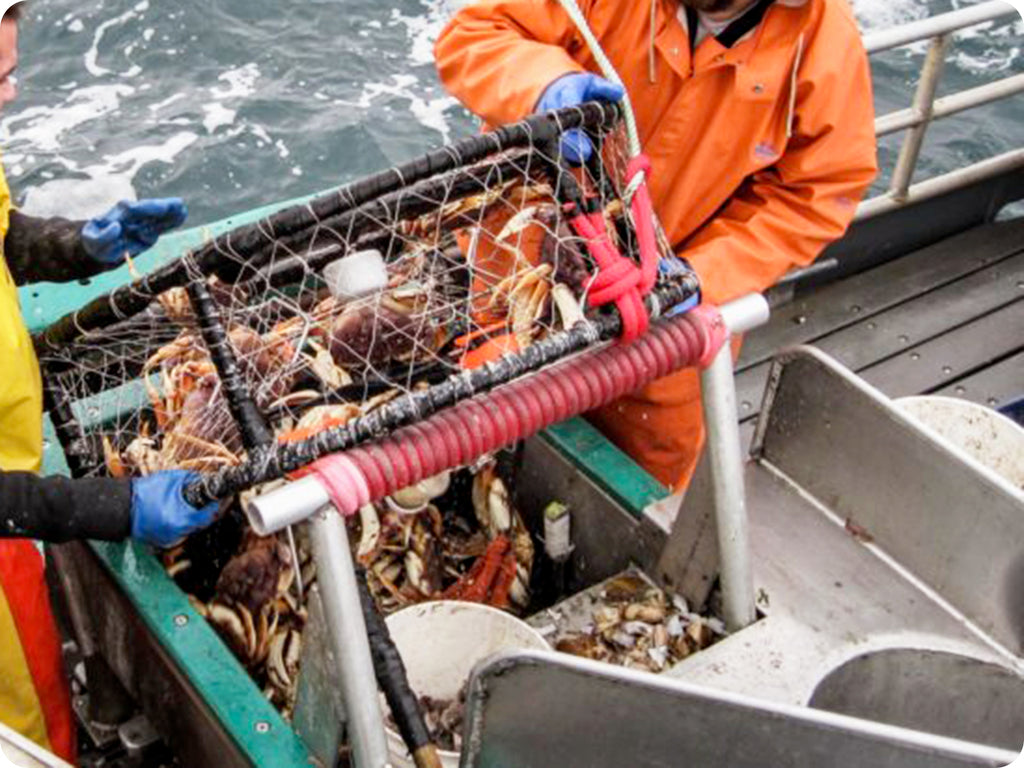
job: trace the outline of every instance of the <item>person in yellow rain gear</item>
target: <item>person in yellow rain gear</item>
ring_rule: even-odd
[[[184,500],[181,492],[191,473],[163,472],[144,478],[130,479],[38,477],[42,458],[42,393],[40,373],[31,340],[20,314],[16,284],[40,281],[62,282],[87,277],[117,266],[126,255],[137,255],[154,244],[161,233],[182,223],[187,213],[181,199],[123,202],[103,216],[86,222],[32,218],[13,209],[9,187],[0,167],[0,415],[0,721],[68,761],[75,760],[75,731],[60,651],[61,644],[49,605],[40,552],[30,539],[58,542],[74,539],[121,539],[129,536],[163,547],[213,520],[216,504],[197,511]],[[17,39],[21,5],[13,5],[0,21],[0,107],[16,98],[12,75],[18,62]]]

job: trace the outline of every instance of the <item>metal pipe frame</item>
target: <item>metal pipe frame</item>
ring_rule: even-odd
[[[931,122],[987,104],[1006,99],[1024,91],[1024,74],[1013,75],[994,82],[956,92],[938,99],[934,98],[943,63],[938,49],[944,45],[948,49],[954,31],[1014,15],[1015,11],[1005,0],[989,0],[978,5],[885,30],[864,35],[863,42],[868,53],[872,54],[926,40],[932,40],[912,107],[879,116],[875,122],[876,138],[905,130],[912,130],[903,143],[889,192],[860,202],[854,221],[865,220],[1022,166],[1020,152],[1014,151],[961,168],[915,185],[911,183],[925,135]],[[806,278],[815,266],[789,272],[783,280],[792,284]]]
[[[864,35],[863,39],[866,50],[870,54],[881,52],[945,34],[1015,14],[1016,10],[1005,0],[986,0],[988,1],[962,9]]]
[[[996,82],[960,91],[940,99],[935,97],[946,54],[956,31],[1013,15],[1017,11],[1004,0],[988,0],[974,6],[865,35],[863,39],[867,53],[872,54],[926,40],[931,40],[912,107],[878,117],[875,124],[876,136],[887,135],[902,130],[908,131],[900,152],[888,192],[863,202],[858,210],[857,220],[868,218],[897,208],[922,198],[922,185],[911,185],[925,135],[932,121],[1024,92],[1024,75],[1015,75]],[[965,184],[992,169],[985,161],[943,176],[944,183]]]
[[[931,116],[932,121],[943,118],[990,103],[1008,98],[1024,91],[1024,73],[1022,73],[936,99],[933,105]],[[923,115],[916,112],[913,107],[882,116],[876,120],[876,135],[880,137],[920,125],[926,121]]]
[[[860,221],[872,218],[912,204],[920,202],[1015,169],[1024,169],[1024,149],[1017,149],[977,163],[913,185],[908,190],[903,201],[898,201],[887,195],[879,196],[860,203],[855,220]]]
[[[332,507],[325,507],[310,520],[310,530],[329,641],[339,675],[346,716],[346,724],[356,768],[384,768],[390,765],[385,729],[372,659],[345,523]]]
[[[702,406],[707,437],[706,447],[711,479],[720,563],[720,577],[726,626],[731,631],[737,631],[756,621],[755,595],[750,552],[749,531],[744,482],[744,461],[740,437],[731,345],[727,343],[719,351],[711,365],[700,373]],[[769,315],[768,302],[761,294],[753,294],[721,307],[721,313],[730,333],[737,335],[767,322]]]
[[[901,148],[898,160],[890,184],[889,194],[896,202],[905,202],[927,130],[933,117],[935,96],[944,66],[945,59],[951,40],[947,33],[933,38],[929,48],[911,109],[920,119],[920,123],[908,131]]]

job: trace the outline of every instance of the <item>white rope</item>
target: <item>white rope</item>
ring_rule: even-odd
[[[643,153],[637,128],[636,120],[628,90],[597,40],[576,0],[558,0],[563,8],[577,27],[584,38],[605,78],[619,85],[623,88],[624,95],[622,99],[627,136],[629,144],[631,156],[636,157]]]
[[[638,189],[646,181],[646,173],[642,170],[638,170],[629,181],[625,189],[622,194],[624,200],[627,206],[631,205],[633,197]]]

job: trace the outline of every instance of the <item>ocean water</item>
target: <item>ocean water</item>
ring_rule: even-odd
[[[0,113],[0,144],[16,199],[29,214],[82,217],[98,213],[121,198],[178,195],[189,201],[191,225],[210,222],[247,209],[326,189],[397,163],[476,130],[476,121],[440,88],[432,64],[432,43],[457,3],[444,0],[306,0],[300,3],[265,0],[88,0],[32,0],[21,28],[19,98]],[[934,125],[918,173],[924,177],[1024,145],[1024,96]],[[1024,21],[1017,18],[960,33],[946,65],[942,93],[1024,72]],[[925,49],[923,44],[873,57],[876,102],[880,112],[908,106]],[[862,28],[872,30],[973,4],[967,0],[852,0]],[[881,161],[890,166],[898,150],[898,136],[882,142]]]

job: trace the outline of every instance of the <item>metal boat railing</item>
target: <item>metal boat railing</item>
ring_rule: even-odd
[[[900,131],[906,133],[887,192],[864,201],[857,210],[857,221],[870,218],[1016,168],[1024,168],[1024,148],[1019,148],[916,184],[912,180],[926,133],[932,121],[1010,97],[1024,91],[1024,74],[1013,75],[988,84],[958,91],[941,98],[935,96],[946,58],[956,31],[1017,14],[1016,10],[1004,0],[989,0],[973,6],[865,35],[864,42],[869,55],[927,40],[930,44],[912,105],[908,108],[879,116],[876,120],[876,133],[879,137]]]

